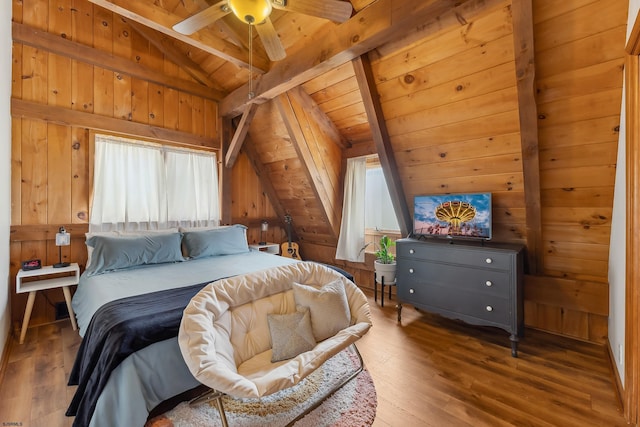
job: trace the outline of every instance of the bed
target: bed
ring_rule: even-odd
[[[96,313],[106,306],[116,306],[131,297],[150,301],[160,292],[176,289],[202,286],[215,280],[293,263],[299,261],[248,249],[244,227],[235,226],[223,230],[181,231],[170,238],[164,236],[87,236],[88,249],[93,249],[87,269],[82,275],[72,303],[77,318],[80,335],[84,338]],[[75,417],[74,426],[143,426],[151,410],[163,401],[200,385],[189,371],[182,357],[176,336],[151,344],[128,356],[114,368],[94,403],[82,402],[82,392],[77,392],[66,414]],[[106,251],[98,242],[108,242]],[[116,260],[110,259],[109,253],[118,255]],[[96,265],[100,266],[96,274]]]

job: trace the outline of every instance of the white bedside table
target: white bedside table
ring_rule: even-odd
[[[280,245],[276,243],[267,242],[267,243],[263,245],[259,244],[255,244],[249,245],[249,247],[255,250],[266,252],[272,254],[279,255],[280,253]]]
[[[24,342],[25,337],[37,291],[57,288],[62,287],[73,330],[77,330],[77,326],[74,313],[71,304],[71,296],[69,286],[78,284],[80,274],[78,263],[72,263],[66,267],[54,268],[51,266],[45,266],[39,269],[25,271],[21,269],[17,274],[16,279],[16,293],[22,293],[29,292],[28,298],[23,320],[20,337],[20,345]],[[62,273],[73,273],[73,275],[69,275],[62,277],[44,278],[48,276]],[[38,278],[37,280],[22,282],[26,278]]]

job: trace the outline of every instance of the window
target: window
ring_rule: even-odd
[[[219,204],[216,154],[212,153],[171,147],[107,135],[96,135],[92,202],[90,216],[90,231],[160,229],[179,226],[219,225]]]
[[[348,158],[345,178],[344,199],[340,234],[337,247],[336,258],[356,262],[365,262],[364,251],[376,251],[370,243],[378,240],[382,234],[387,234],[394,239],[399,236],[399,227],[385,180],[377,156],[367,158]]]
[[[365,217],[365,229],[373,231],[387,231],[399,233],[400,228],[395,213],[391,199],[381,166],[375,163],[371,166],[367,165],[366,176]]]
[[[375,252],[378,248],[377,244],[383,235],[387,235],[395,240],[401,237],[399,224],[394,209],[381,165],[377,156],[367,158],[366,183],[365,212],[365,238],[366,252]],[[391,251],[395,256],[395,247],[392,247]]]

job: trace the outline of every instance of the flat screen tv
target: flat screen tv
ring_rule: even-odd
[[[427,195],[415,196],[414,201],[414,214],[413,235],[419,237],[461,238],[489,240],[492,235],[492,222],[491,193],[463,193],[459,194]]]

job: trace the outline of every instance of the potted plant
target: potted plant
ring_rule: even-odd
[[[380,238],[378,250],[375,253],[376,259],[374,262],[374,267],[376,275],[376,281],[383,284],[382,280],[384,276],[384,284],[391,284],[395,282],[396,270],[396,265],[395,256],[390,252],[390,248],[395,245],[395,242],[386,235],[384,235]]]

